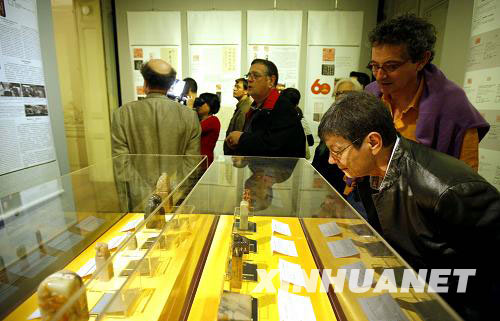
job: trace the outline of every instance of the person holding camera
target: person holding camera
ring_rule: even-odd
[[[190,108],[193,108],[194,102],[194,101],[197,97],[197,93],[198,87],[197,83],[193,78],[189,77],[182,79],[185,83],[184,91],[186,98],[185,105]]]
[[[144,99],[127,103],[114,111],[112,123],[112,155],[129,154],[155,154],[178,155],[200,155],[200,147],[201,128],[196,113],[177,102],[168,98],[166,94],[176,78],[176,71],[170,64],[160,59],[152,59],[142,66],[141,73],[144,79],[144,90],[147,95]]]
[[[194,100],[193,108],[197,111],[201,126],[202,131],[201,134],[201,155],[207,155],[208,160],[207,167],[213,162],[214,156],[213,152],[219,136],[221,125],[219,119],[215,116],[220,108],[220,101],[217,95],[210,93],[204,93]]]

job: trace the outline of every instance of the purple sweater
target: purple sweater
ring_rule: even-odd
[[[444,74],[433,64],[429,64],[424,67],[423,72],[425,84],[424,90],[421,97],[418,109],[418,117],[415,134],[418,141],[419,142],[441,152],[451,155],[457,158],[459,158],[464,137],[467,130],[473,128],[477,128],[480,141],[489,130],[490,126],[470,102],[462,89],[446,78]],[[364,90],[381,98],[382,94],[376,82],[372,82]]]

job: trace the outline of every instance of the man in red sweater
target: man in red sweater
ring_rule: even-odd
[[[305,157],[305,135],[298,115],[293,104],[285,97],[280,95],[275,88],[278,80],[278,71],[274,63],[268,60],[256,59],[252,63],[249,72],[246,76],[248,80],[248,93],[254,100],[251,110],[247,113],[244,131],[233,131],[226,138],[227,145],[234,150],[234,155],[253,156],[290,157]]]

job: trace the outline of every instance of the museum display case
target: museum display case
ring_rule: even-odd
[[[38,297],[36,292],[39,285],[46,277],[60,270],[74,271],[82,278],[85,285],[81,290],[90,289],[86,294],[91,317],[97,301],[102,302],[101,295],[117,289],[123,280],[133,279],[134,264],[141,262],[151,262],[151,274],[157,266],[161,269],[165,258],[157,253],[157,248],[164,246],[164,242],[155,243],[162,229],[171,217],[167,213],[179,210],[178,206],[183,200],[202,174],[199,169],[206,160],[206,156],[122,155],[109,160],[6,196],[1,198],[0,227],[0,319],[15,320],[37,319],[40,314]],[[186,230],[187,224],[176,219],[172,231],[180,235]],[[105,277],[96,273],[110,268]],[[142,277],[146,272],[145,263],[141,263]],[[106,244],[106,248],[95,247],[99,244]],[[99,251],[104,255],[95,255]],[[137,249],[132,250],[134,243]]]
[[[305,159],[280,158],[234,157],[214,162],[183,203],[192,207],[198,215],[219,215],[218,225],[187,319],[191,321],[200,320],[416,320],[460,320],[459,316],[436,294],[421,290],[418,286],[402,289],[401,278],[405,270],[412,271],[408,265],[324,179]],[[342,269],[346,279],[342,287],[323,286],[322,279],[328,272],[332,278],[338,275]],[[350,287],[348,279],[351,273],[362,276]],[[363,284],[365,274],[374,273],[370,284]],[[248,220],[247,229],[240,229],[240,222]],[[242,218],[246,213],[246,202],[249,207],[249,218]]]
[[[437,294],[421,291],[417,283],[405,290],[401,275],[411,270],[407,264],[323,178],[305,159],[245,157],[218,157],[206,171],[201,170],[205,158],[171,156],[164,159],[160,156],[129,156],[114,160],[107,170],[93,176],[91,168],[84,170],[87,174],[82,178],[75,173],[58,181],[63,193],[72,188],[72,198],[61,202],[61,208],[51,212],[68,214],[62,233],[73,233],[80,238],[65,237],[67,252],[55,246],[58,234],[26,249],[27,255],[62,257],[68,260],[40,270],[39,277],[26,284],[11,282],[10,286],[22,287],[25,296],[11,305],[20,305],[4,317],[10,320],[36,319],[48,315],[44,320],[358,320],[461,320]],[[76,182],[106,177],[111,176],[110,186],[84,192]],[[13,255],[19,251],[10,246],[14,263],[3,263],[9,279],[23,268],[15,266],[32,262]],[[68,210],[64,204],[80,205],[87,210]],[[16,282],[27,282],[29,267]],[[80,213],[79,220],[70,219],[73,212]],[[343,284],[338,281],[342,276],[347,280]],[[38,292],[28,298],[36,289],[41,282]]]

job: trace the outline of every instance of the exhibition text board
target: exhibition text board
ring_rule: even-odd
[[[50,109],[47,102],[45,83],[40,44],[37,13],[37,5],[35,0],[28,0],[23,2],[5,1],[0,21],[0,135],[2,142],[0,146],[0,153],[2,157],[0,163],[0,175],[45,163],[55,161],[55,152],[49,115]]]
[[[498,189],[500,190],[500,0],[489,0],[483,1],[475,0],[474,5],[473,18],[471,30],[471,37],[469,43],[469,53],[463,88],[468,98],[490,125],[490,130],[481,142],[479,152],[479,173]]]

